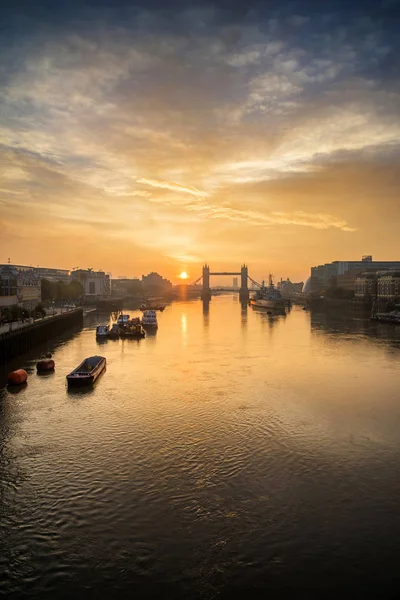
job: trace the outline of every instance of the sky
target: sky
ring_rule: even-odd
[[[261,279],[269,273],[296,281],[307,279],[311,266],[335,260],[359,260],[363,254],[372,254],[375,259],[400,260],[400,184],[400,1],[228,1],[211,2],[87,0],[14,0],[3,7],[0,18],[0,261],[63,268],[100,268],[114,276],[140,276],[154,269],[175,282],[181,270],[196,280],[205,261],[215,270],[237,270],[244,261],[252,277]]]

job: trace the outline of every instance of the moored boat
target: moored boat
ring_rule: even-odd
[[[107,334],[107,338],[116,339],[118,339],[120,336],[120,325],[116,323],[112,325]]]
[[[400,311],[391,311],[389,312],[377,312],[371,316],[371,319],[376,321],[383,322],[387,323],[400,324]]]
[[[145,310],[143,314],[142,320],[142,324],[144,328],[148,327],[149,328],[158,328],[157,315],[155,310]]]
[[[143,328],[140,324],[136,323],[137,324],[130,324],[121,328],[120,333],[120,337],[123,338],[140,339],[145,337],[145,332]]]
[[[285,306],[285,301],[278,289],[274,285],[272,278],[272,274],[269,277],[269,285],[265,286],[263,281],[261,286],[250,300],[250,305],[256,307],[262,308],[283,309]]]
[[[121,312],[122,313],[118,316],[117,323],[118,324],[124,324],[128,323],[130,319],[130,315],[128,314],[124,314]]]
[[[86,385],[92,385],[106,368],[106,358],[99,356],[91,356],[93,357],[86,358],[79,366],[66,376],[68,386],[75,387]]]
[[[96,338],[102,338],[104,339],[108,337],[108,334],[110,330],[109,325],[100,325],[96,327]]]
[[[165,308],[165,304],[162,304],[154,302],[148,302],[146,303],[145,303],[140,306],[140,310],[143,312],[149,310],[155,311],[159,310],[161,313]]]
[[[128,324],[130,326],[136,325],[140,325],[141,323],[140,317],[135,317],[130,320]]]

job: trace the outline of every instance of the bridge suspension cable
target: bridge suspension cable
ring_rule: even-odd
[[[189,284],[191,286],[197,285],[202,279],[203,278],[202,274],[199,278]]]
[[[248,275],[248,279],[255,285],[261,288],[262,286],[263,285],[253,279]]]

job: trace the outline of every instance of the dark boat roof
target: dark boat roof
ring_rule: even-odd
[[[103,361],[106,361],[105,357],[100,356],[96,356],[98,355],[86,358],[79,365],[79,366],[74,369],[69,375],[78,374],[83,374],[87,373],[88,374]]]

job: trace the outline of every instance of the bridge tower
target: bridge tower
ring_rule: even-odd
[[[210,279],[210,269],[209,265],[205,264],[203,267],[203,276],[202,274],[203,282],[203,287],[201,297],[203,301],[209,301],[211,300]]]
[[[245,301],[246,303],[249,299],[248,280],[248,268],[246,264],[243,264],[241,268],[241,286],[239,292],[239,296],[241,301]]]

